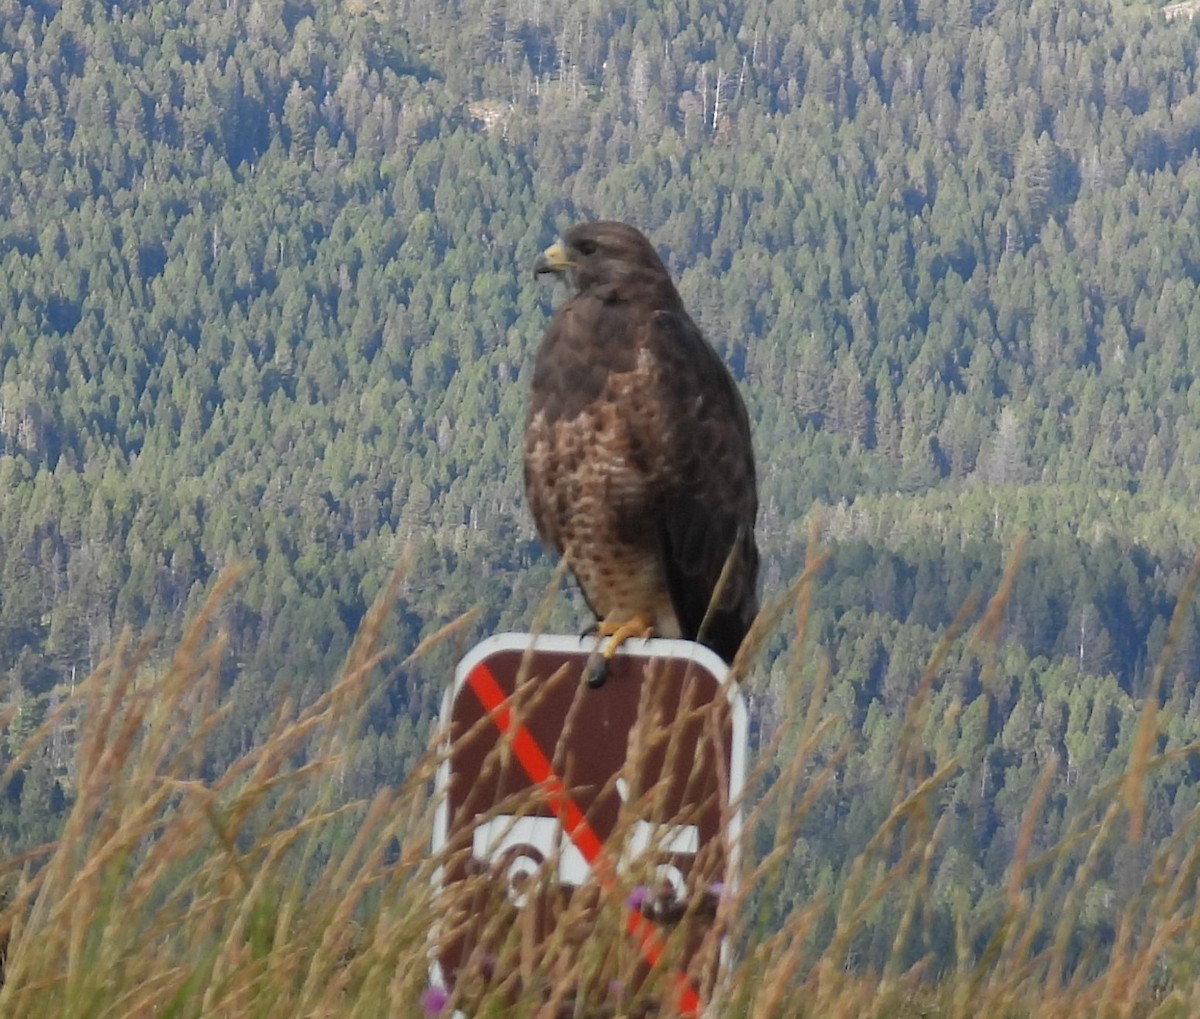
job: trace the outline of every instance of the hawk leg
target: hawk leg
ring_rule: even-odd
[[[648,638],[652,636],[654,631],[653,624],[644,615],[638,614],[623,624],[604,619],[593,628],[597,636],[609,638],[602,650],[595,651],[589,656],[583,671],[583,678],[589,687],[596,688],[602,686],[607,677],[608,664],[615,656],[621,645],[631,637]]]

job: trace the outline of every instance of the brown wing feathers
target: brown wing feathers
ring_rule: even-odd
[[[733,658],[757,610],[756,585],[759,560],[753,531],[757,511],[756,478],[747,413],[728,371],[688,317],[658,315],[658,345],[673,411],[672,459],[676,465],[671,495],[663,507],[662,529],[667,577],[672,599],[685,634],[695,637],[707,615],[707,622],[700,639],[728,661]],[[728,561],[729,566],[720,591],[715,590]]]

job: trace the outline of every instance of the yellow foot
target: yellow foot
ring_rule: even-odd
[[[646,619],[638,614],[631,619],[620,624],[606,619],[599,622],[595,629],[596,636],[609,638],[603,649],[590,655],[584,669],[583,677],[589,687],[596,688],[603,685],[607,677],[608,664],[616,655],[621,645],[630,638],[649,638],[654,634],[653,625]]]
[[[654,634],[653,625],[643,617],[639,615],[623,623],[616,623],[606,620],[601,622],[596,629],[599,636],[610,638],[603,652],[604,658],[612,660],[620,646],[629,638],[649,638]]]

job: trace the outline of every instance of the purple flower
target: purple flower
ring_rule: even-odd
[[[636,912],[641,912],[643,906],[649,897],[649,889],[643,885],[638,885],[631,891],[626,900],[627,907]]]
[[[421,1005],[426,1014],[431,1017],[436,1016],[442,1012],[449,999],[449,995],[445,989],[439,986],[430,986],[421,997]]]

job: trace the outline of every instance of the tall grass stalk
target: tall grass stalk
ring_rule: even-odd
[[[0,1017],[74,1019],[424,1016],[430,951],[466,930],[495,891],[484,874],[446,896],[434,890],[431,788],[440,753],[432,747],[398,787],[379,791],[370,801],[342,802],[336,778],[379,682],[383,631],[399,572],[366,617],[339,677],[308,707],[280,702],[266,737],[220,775],[205,774],[208,742],[232,708],[220,692],[220,605],[236,577],[222,577],[166,667],[156,669],[150,647],[123,640],[101,666],[50,714],[0,780],[11,780],[65,719],[79,719],[74,798],[58,841],[2,865],[9,893],[0,923],[8,938]],[[992,657],[983,674],[987,689],[1020,547],[967,639],[967,611],[935,650],[918,683],[900,732],[887,818],[846,865],[840,896],[799,902],[781,915],[779,903],[802,825],[847,765],[855,738],[828,709],[829,671],[799,650],[781,698],[781,722],[768,735],[750,772],[745,831],[768,836],[743,862],[739,883],[717,906],[718,926],[735,949],[710,1013],[727,1019],[966,1017],[1179,1016],[1195,1014],[1200,980],[1186,963],[1200,948],[1196,887],[1200,878],[1199,817],[1154,854],[1140,893],[1120,908],[1102,968],[1079,965],[1075,931],[1101,856],[1121,839],[1142,838],[1146,776],[1197,749],[1155,753],[1157,690],[1176,638],[1173,621],[1123,774],[1095,793],[1058,845],[1036,848],[1034,834],[1056,776],[1053,763],[1044,769],[1024,814],[995,916],[980,930],[960,892],[955,912],[955,959],[911,958],[910,946],[928,914],[931,879],[946,827],[939,797],[961,764],[923,744],[930,702],[952,643],[963,638]],[[547,940],[536,944],[524,919],[492,933],[500,959],[471,958],[462,986],[442,1011],[471,1000],[473,1014],[554,1019],[561,1016],[669,1016],[673,1000],[667,973],[653,974],[642,990],[625,981],[639,959],[623,924],[622,884],[577,893]],[[793,606],[796,649],[804,649],[811,593],[823,559],[814,540],[806,570],[784,601],[764,610],[733,670],[752,684],[755,655]],[[851,964],[851,947],[887,908],[895,911],[888,959],[877,973]],[[527,666],[512,704],[518,716],[536,703],[543,685]],[[409,659],[461,634],[469,621],[460,619],[422,644]],[[529,798],[496,805],[492,813],[521,816],[539,809]],[[679,935],[666,928],[664,958],[677,956]],[[1185,606],[1197,579],[1194,569],[1180,602]],[[587,714],[576,704],[570,725]],[[651,805],[654,788],[637,791]],[[716,953],[715,935],[701,950]]]

